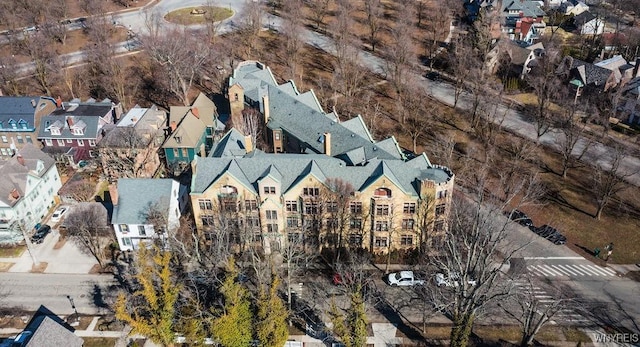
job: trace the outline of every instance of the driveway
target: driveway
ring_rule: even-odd
[[[59,238],[59,233],[57,229],[53,229],[51,233],[46,237],[43,243],[39,244],[33,244],[32,248],[33,254],[38,262],[44,262],[48,263],[44,273],[51,274],[88,274],[93,266],[97,263],[93,257],[85,254],[72,242],[67,240],[61,248],[53,249]],[[8,272],[13,273],[27,273],[32,271],[33,260],[28,249],[19,258],[14,258],[2,259],[3,262],[15,262]]]

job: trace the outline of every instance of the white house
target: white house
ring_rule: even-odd
[[[187,187],[172,179],[122,178],[117,181],[117,192],[112,193],[112,199],[114,206],[112,218],[112,224],[121,250],[133,250],[138,249],[141,243],[148,242],[158,239],[162,241],[167,237],[167,233],[175,231],[180,225],[180,218],[189,200]]]
[[[47,214],[50,208],[54,206],[55,202],[54,198],[61,186],[61,180],[53,159],[32,144],[26,143],[15,156],[5,161],[0,161],[0,213],[0,243],[10,243],[20,241],[22,237],[21,227],[30,232]]]
[[[571,0],[564,2],[561,7],[564,11],[565,15],[572,15],[576,16],[584,12],[589,11],[589,6],[582,1],[576,0]]]
[[[581,35],[599,35],[603,33],[605,25],[604,19],[597,16],[588,11],[586,11],[579,14],[574,17],[574,22],[579,31]]]

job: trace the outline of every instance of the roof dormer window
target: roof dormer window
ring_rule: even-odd
[[[72,130],[74,135],[84,135],[83,129],[79,128],[73,128]]]
[[[174,136],[174,138],[176,142],[177,143],[181,143],[181,137],[179,136]]]
[[[60,128],[55,127],[51,127],[50,130],[52,135],[61,135]]]
[[[16,124],[15,120],[11,119],[10,121],[9,119],[9,123],[13,129],[17,129],[17,122]]]

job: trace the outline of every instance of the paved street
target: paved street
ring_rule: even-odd
[[[40,305],[44,305],[57,314],[66,315],[74,313],[67,295],[72,298],[79,313],[84,314],[101,314],[105,312],[107,297],[113,295],[116,283],[111,275],[49,274],[16,273],[0,273],[0,287],[5,294],[0,299],[1,307],[20,307],[34,312]]]

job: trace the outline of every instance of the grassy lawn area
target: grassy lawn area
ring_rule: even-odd
[[[95,337],[85,337],[83,338],[84,342],[84,346],[87,347],[112,347],[116,345],[117,339],[113,338]]]
[[[580,342],[585,343],[591,342],[591,339],[583,332],[574,328],[554,326],[544,326],[536,336],[536,341],[566,341],[574,343]],[[503,340],[515,342],[519,342],[521,338],[522,334],[519,326],[476,326],[473,330],[474,333],[486,341],[496,341]]]
[[[163,18],[168,21],[174,23],[183,25],[204,24],[208,22],[217,22],[228,18],[233,15],[233,11],[227,8],[224,8],[212,6],[200,6],[198,7],[188,7],[176,10],[169,13]],[[204,11],[199,14],[195,14],[196,11]],[[191,14],[193,10],[194,14]]]
[[[537,105],[537,97],[532,93],[523,93],[519,94],[509,95],[508,98],[513,100],[524,105]],[[549,108],[554,111],[559,111],[562,109],[557,105],[552,103]]]
[[[26,250],[26,246],[22,245],[23,246],[18,246],[7,248],[0,248],[0,258],[12,258],[19,257]]]

